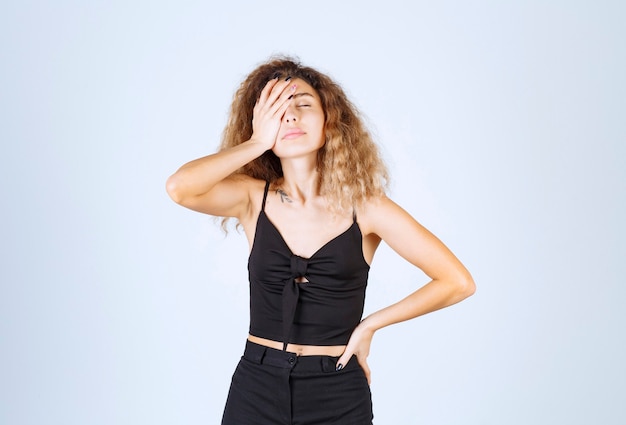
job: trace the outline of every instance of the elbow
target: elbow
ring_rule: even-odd
[[[476,290],[476,285],[470,273],[463,267],[462,267],[453,274],[448,276],[446,280],[447,281],[449,290],[451,303],[454,304],[463,300],[473,295]]]
[[[169,196],[172,200],[178,204],[182,204],[182,196],[180,188],[180,184],[176,174],[174,174],[168,178],[166,182],[166,191]]]
[[[467,298],[473,295],[476,291],[476,286],[474,281],[470,273],[465,269],[464,272],[458,277],[457,282],[459,297],[463,299]]]

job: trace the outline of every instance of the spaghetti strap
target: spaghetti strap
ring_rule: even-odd
[[[266,200],[270,183],[269,181],[266,181],[266,185],[265,186],[263,199],[262,203],[262,207],[261,211],[264,211]]]

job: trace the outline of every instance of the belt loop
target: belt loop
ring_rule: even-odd
[[[321,367],[323,372],[335,372],[337,371],[336,367],[336,363],[338,359],[339,358],[327,356],[323,356],[321,359]]]
[[[260,354],[259,360],[259,364],[264,364],[264,359],[267,352],[267,347],[264,347],[261,353]]]

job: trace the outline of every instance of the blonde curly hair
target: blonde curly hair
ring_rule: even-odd
[[[325,116],[325,145],[319,150],[317,160],[320,194],[326,198],[330,206],[338,212],[347,211],[358,206],[369,198],[384,195],[388,181],[388,174],[377,147],[365,126],[358,110],[348,99],[342,88],[327,76],[312,68],[301,65],[297,59],[280,56],[274,57],[251,72],[235,92],[228,121],[223,133],[220,150],[224,150],[238,145],[250,139],[252,132],[253,109],[263,88],[269,80],[288,76],[304,80],[315,89],[320,98]],[[283,176],[280,159],[269,149],[262,155],[236,172],[274,183]]]

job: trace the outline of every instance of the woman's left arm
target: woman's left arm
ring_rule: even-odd
[[[388,198],[383,196],[359,210],[359,225],[364,235],[374,235],[380,238],[402,257],[420,269],[431,279],[428,283],[400,301],[373,313],[365,318],[354,331],[345,351],[338,362],[338,366],[347,362],[352,355],[356,355],[369,380],[371,375],[366,360],[369,353],[369,348],[374,332],[389,325],[411,319],[457,303],[473,294],[475,290],[475,284],[469,272],[448,248],[444,244],[403,209]]]

